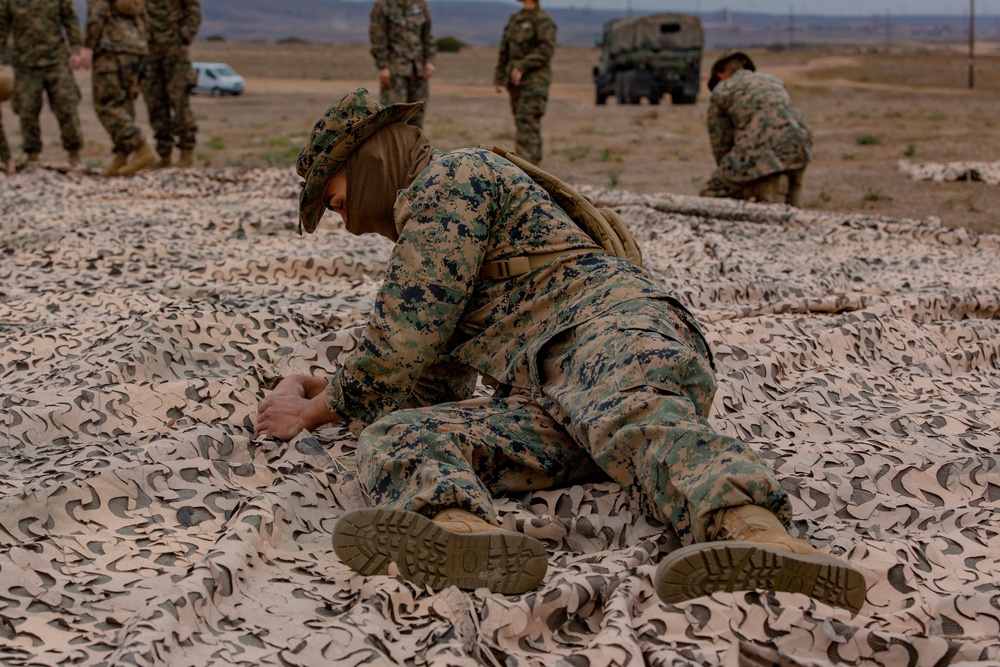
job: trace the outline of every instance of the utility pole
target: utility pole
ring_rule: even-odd
[[[975,27],[974,26],[974,0],[970,0],[969,19],[969,50],[968,73],[968,88],[974,89],[974,65],[975,61],[974,44]]]

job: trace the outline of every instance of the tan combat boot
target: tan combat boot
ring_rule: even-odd
[[[172,154],[169,152],[164,155],[160,155],[159,159],[153,167],[155,169],[159,169],[168,168],[172,166]]]
[[[840,606],[856,614],[864,604],[867,586],[863,575],[842,561],[819,551],[806,542],[792,537],[774,514],[759,506],[746,505],[717,512],[710,531],[718,541],[698,543],[671,552],[660,562],[654,579],[657,595],[666,603],[676,603],[720,591],[764,590],[801,593],[831,605]]]
[[[193,149],[182,149],[181,154],[179,160],[177,164],[178,168],[184,169],[193,168]]]
[[[39,162],[40,158],[40,154],[37,152],[26,153],[26,163],[35,163]]]
[[[112,177],[120,175],[120,171],[127,164],[127,155],[118,152],[114,153],[114,158],[111,164],[101,175],[103,177]]]
[[[143,143],[139,148],[130,154],[126,165],[120,169],[119,176],[129,176],[133,175],[139,171],[149,168],[156,164],[158,156],[154,150],[147,143]]]
[[[449,509],[440,513],[432,520],[414,512],[391,509],[359,509],[345,514],[334,527],[333,544],[338,557],[350,568],[366,576],[388,574],[390,563],[396,563],[401,577],[419,586],[428,586],[436,590],[451,586],[469,590],[484,587],[495,593],[517,594],[533,590],[544,578],[547,568],[547,555],[541,542],[522,533],[506,531],[464,510]]]
[[[80,155],[78,150],[73,150],[68,152],[68,162],[70,166],[76,166],[80,164]]]

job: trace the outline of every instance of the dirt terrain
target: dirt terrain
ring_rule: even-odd
[[[888,54],[847,47],[817,51],[750,51],[761,70],[774,73],[787,82],[795,102],[810,119],[816,138],[813,162],[806,175],[803,207],[817,210],[872,213],[911,218],[939,217],[944,224],[994,232],[999,230],[1000,188],[976,182],[931,183],[914,181],[898,171],[899,159],[921,162],[996,161],[1000,152],[997,111],[1000,100],[1000,58],[996,45],[978,45],[974,89],[968,89],[967,59],[962,47],[897,46]],[[696,194],[714,167],[705,125],[707,91],[692,105],[595,106],[590,71],[598,56],[595,49],[558,48],[549,110],[543,122],[546,167],[568,181],[647,193]],[[345,44],[197,42],[192,53],[195,60],[228,62],[247,78],[247,92],[239,98],[195,97],[194,106],[200,127],[197,161],[202,166],[291,166],[312,124],[331,103],[356,86],[378,87],[366,44]],[[490,86],[496,54],[492,47],[474,47],[440,55],[427,118],[427,132],[435,146],[446,149],[484,143],[513,146],[513,123],[506,99]],[[92,167],[108,161],[110,144],[92,109],[87,73],[79,75],[84,98],[81,110],[87,144],[84,154]],[[64,160],[52,114],[44,113],[45,160]],[[17,146],[16,119],[5,114],[8,137]],[[709,64],[719,53],[710,51],[704,57]]]

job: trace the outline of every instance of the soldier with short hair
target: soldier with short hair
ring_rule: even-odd
[[[546,110],[552,75],[551,63],[556,44],[556,26],[548,14],[540,8],[537,0],[517,0],[524,8],[511,16],[503,31],[494,78],[497,93],[508,91],[516,128],[515,153],[539,165],[543,156],[540,123]]]
[[[370,13],[370,50],[378,70],[381,104],[408,103],[422,101],[426,104],[429,98],[429,80],[435,72],[436,45],[432,35],[430,10],[425,0],[375,0]],[[418,127],[423,127],[425,113],[423,108],[407,122]]]
[[[193,164],[193,152],[196,142],[197,125],[190,104],[190,92],[196,84],[197,74],[190,62],[188,50],[198,31],[201,21],[200,0],[146,0],[149,53],[143,80],[143,92],[156,142],[156,151],[159,157],[158,168],[169,167],[172,163],[172,153],[175,143],[181,154],[176,166],[189,169]]]
[[[0,45],[11,35],[13,44],[14,87],[12,103],[13,110],[19,117],[24,151],[28,162],[36,162],[43,147],[39,120],[44,96],[48,96],[49,105],[59,124],[63,149],[67,151],[70,164],[79,163],[83,142],[78,110],[80,93],[72,72],[72,66],[78,65],[82,43],[80,26],[73,0],[0,0]]]
[[[804,115],[792,105],[787,88],[776,76],[757,72],[753,61],[744,52],[732,52],[722,56],[713,65],[708,85],[711,95],[708,113],[708,129],[713,153],[717,166],[709,181],[700,192],[701,196],[726,197],[772,203],[780,201],[779,190],[782,178],[788,180],[784,203],[799,206],[804,171],[811,158],[812,133]]]
[[[96,114],[112,140],[114,158],[111,165],[101,174],[106,177],[131,175],[156,163],[158,156],[144,139],[142,131],[136,123],[134,100],[139,95],[140,79],[148,51],[146,32],[146,11],[143,0],[89,0],[85,36],[85,43],[93,65],[92,82],[94,107]]]
[[[709,347],[696,321],[651,272],[600,247],[530,175],[490,149],[433,150],[420,129],[405,123],[420,105],[379,105],[361,88],[330,107],[316,124],[298,159],[300,225],[312,234],[326,210],[336,211],[352,234],[378,233],[395,243],[361,343],[329,378],[295,375],[283,379],[258,407],[256,433],[287,439],[332,422],[344,422],[358,437],[358,479],[376,506],[347,512],[334,527],[333,544],[343,563],[365,575],[387,574],[395,562],[401,576],[420,586],[474,588],[517,594],[536,587],[547,571],[547,554],[538,539],[498,528],[492,496],[577,483],[598,476],[620,483],[642,511],[672,525],[685,545],[662,560],[653,582],[662,600],[673,603],[716,591],[758,588],[799,592],[856,612],[865,601],[865,580],[858,571],[786,532],[793,508],[772,469],[746,443],[713,430],[708,418],[716,385]],[[473,395],[479,375],[496,388],[491,397]]]

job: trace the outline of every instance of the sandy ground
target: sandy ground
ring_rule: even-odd
[[[761,70],[776,74],[788,83],[795,101],[812,122],[816,138],[814,161],[807,173],[802,207],[823,211],[870,213],[919,219],[935,216],[945,225],[992,232],[999,230],[1000,192],[995,186],[970,182],[932,183],[914,181],[898,171],[900,158],[918,162],[995,161],[1000,152],[996,113],[1000,99],[1000,60],[994,45],[980,45],[975,90],[967,87],[966,55],[958,48],[900,45],[893,53],[881,54],[841,48],[822,51],[750,51]],[[594,49],[560,48],[557,52],[551,102],[543,124],[545,167],[571,182],[645,193],[695,194],[713,170],[713,161],[705,128],[707,91],[692,106],[596,106],[590,72],[598,57]],[[359,86],[378,87],[366,45],[283,44],[198,42],[193,51],[194,60],[226,61],[247,77],[247,92],[239,98],[196,97],[193,102],[200,128],[197,155],[199,166],[291,166],[315,119],[341,95]],[[493,48],[473,47],[456,54],[440,54],[425,128],[436,146],[445,149],[485,143],[513,146],[514,128],[506,98],[490,86],[496,54]],[[92,167],[108,162],[110,143],[92,110],[88,73],[78,79],[84,96],[81,112],[87,144],[84,154]],[[46,111],[43,128],[48,143],[42,159],[63,161],[54,120]],[[9,112],[4,116],[11,144],[18,145],[16,119]],[[148,133],[144,109],[139,101],[139,115]],[[710,63],[717,54],[709,51],[704,58]]]

